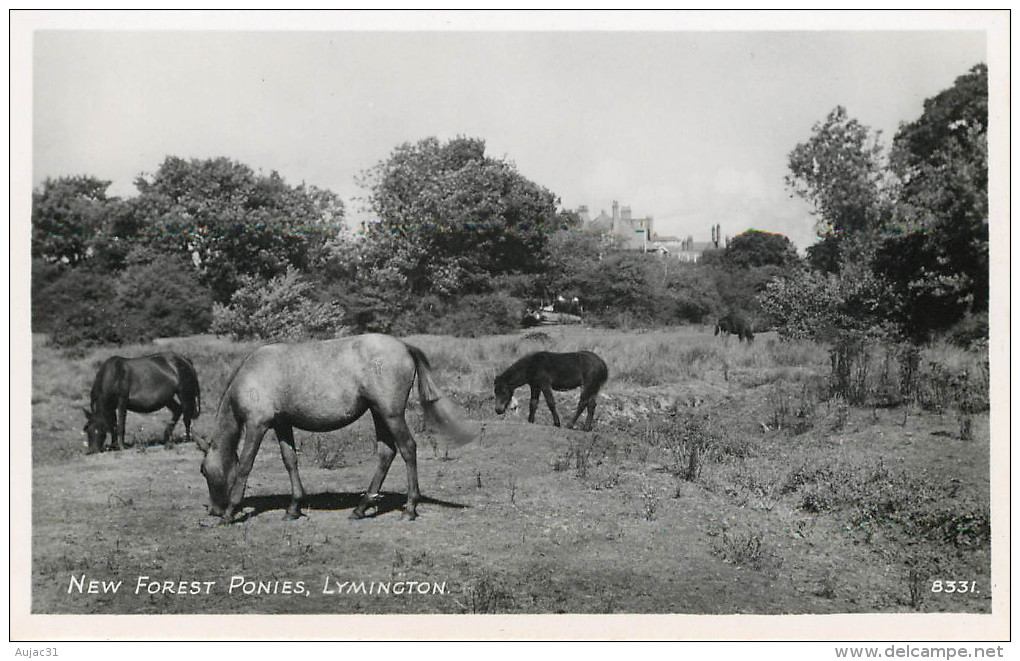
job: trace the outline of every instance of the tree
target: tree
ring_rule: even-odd
[[[431,137],[414,144],[405,143],[396,148],[389,158],[364,173],[362,183],[369,188],[368,204],[379,220],[367,229],[374,252],[366,257],[377,268],[393,268],[406,280],[408,291],[415,295],[451,296],[465,292],[487,291],[492,276],[541,271],[543,250],[549,232],[559,226],[554,194],[522,176],[512,163],[484,156],[484,140],[460,137],[443,144]]]
[[[593,274],[600,266],[600,261],[616,247],[617,243],[614,237],[609,235],[605,236],[581,229],[567,229],[551,233],[544,248],[545,275],[540,279],[538,294],[543,304],[548,304],[560,296],[570,299],[583,296],[590,287],[590,282]]]
[[[151,244],[160,251],[183,254],[198,261],[203,279],[212,289],[218,301],[228,300],[243,276],[250,275],[266,279],[285,273],[290,266],[306,270],[312,265],[323,245],[343,229],[344,205],[334,193],[311,186],[290,186],[275,171],[267,175],[256,174],[248,166],[223,157],[203,160],[167,157],[154,175],[136,178],[139,195],[131,201],[135,218],[139,219]]]
[[[832,272],[839,271],[841,259],[861,259],[858,251],[870,249],[870,240],[887,212],[888,204],[884,181],[885,173],[879,140],[880,134],[848,116],[845,108],[837,105],[823,123],[814,124],[812,137],[806,142],[797,145],[788,157],[789,174],[785,178],[787,186],[797,195],[811,203],[817,222],[816,230],[823,243],[821,249],[808,247],[809,261],[817,268]],[[854,238],[853,244],[843,244],[846,238]]]
[[[335,302],[322,303],[315,301],[312,295],[312,285],[292,266],[285,273],[266,281],[248,276],[242,278],[241,285],[234,293],[228,306],[215,304],[213,311],[214,318],[212,330],[217,333],[228,334],[238,340],[258,339],[276,341],[335,337],[342,332],[343,311]]]
[[[987,130],[988,120],[987,67],[981,63],[956,80],[952,87],[925,101],[922,117],[900,128],[893,141],[890,166],[899,180],[899,194],[892,219],[887,223],[876,266],[904,302],[904,323],[911,336],[922,340],[932,332],[947,329],[968,314],[987,314],[989,297],[987,165]]]
[[[47,178],[39,189],[33,192],[32,209],[32,256],[51,262],[64,262],[74,267],[82,263],[89,257],[91,247],[96,237],[102,230],[105,212],[110,201],[105,193],[111,182],[88,176],[74,176],[54,179]]]
[[[733,238],[722,252],[721,258],[726,265],[737,267],[757,267],[771,265],[782,267],[796,266],[800,261],[795,248],[788,238],[782,234],[750,229]]]

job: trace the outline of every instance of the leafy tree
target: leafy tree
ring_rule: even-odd
[[[344,210],[342,201],[333,193],[314,187],[288,185],[275,171],[267,175],[256,174],[246,165],[224,158],[186,160],[168,156],[154,175],[136,178],[139,194],[132,202],[134,215],[144,227],[150,243],[160,251],[183,254],[198,259],[203,279],[212,289],[217,300],[227,300],[244,275],[253,275],[266,279],[285,273],[290,266],[308,270],[325,243],[342,229]]]
[[[785,178],[787,186],[797,195],[811,203],[817,222],[816,231],[823,241],[819,248],[808,247],[808,257],[813,266],[833,273],[845,259],[860,260],[859,251],[869,249],[871,239],[887,211],[888,206],[880,134],[848,116],[845,108],[837,106],[822,123],[816,123],[812,129],[813,135],[807,142],[797,145],[788,157],[789,174]],[[846,237],[854,237],[855,244],[844,244]]]
[[[46,178],[40,189],[33,192],[32,209],[32,256],[51,262],[63,262],[77,267],[88,258],[91,246],[97,234],[102,230],[105,214],[109,201],[106,191],[111,182],[88,176],[74,176],[55,179]]]
[[[616,248],[616,239],[581,229],[568,229],[551,233],[544,248],[544,256],[545,272],[538,285],[538,294],[542,304],[547,304],[562,296],[567,299],[582,298],[590,288],[590,281],[593,274],[600,266],[601,260]]]
[[[370,252],[365,257],[374,268],[393,268],[405,281],[411,294],[449,296],[465,292],[487,291],[492,276],[517,273],[535,273],[542,269],[543,248],[549,232],[560,225],[553,193],[523,177],[510,162],[486,157],[483,140],[461,137],[442,144],[434,137],[397,147],[389,158],[364,173],[363,184],[369,188],[368,204],[379,220],[368,228]]]
[[[797,265],[800,261],[795,248],[788,238],[782,234],[750,229],[733,238],[722,252],[721,259],[727,265],[737,267],[756,267],[772,265],[782,267],[789,267]]]
[[[894,138],[890,164],[900,183],[898,200],[879,252],[876,267],[891,282],[897,295],[904,301],[904,322],[910,335],[921,340],[934,331],[945,330],[968,315],[987,312],[989,291],[987,166],[987,132],[988,118],[987,67],[981,63],[956,80],[954,86],[925,101],[922,117],[901,127]]]
[[[668,258],[663,258],[664,274],[664,285],[671,304],[667,321],[671,323],[682,320],[694,323],[702,323],[718,310],[719,295],[716,283],[709,271],[699,265],[680,262],[673,262]]]

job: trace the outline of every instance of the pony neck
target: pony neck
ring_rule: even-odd
[[[240,437],[241,429],[229,406],[223,406],[217,413],[217,421],[216,430],[211,441],[209,452],[213,452],[225,457],[236,453]]]
[[[504,371],[499,377],[500,380],[512,388],[516,388],[527,383],[527,366],[530,357],[526,357],[517,361]]]

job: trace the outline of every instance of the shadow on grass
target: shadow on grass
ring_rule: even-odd
[[[352,510],[361,502],[363,494],[350,492],[334,493],[308,494],[301,502],[302,511],[319,510],[329,511]],[[234,523],[240,522],[268,512],[286,510],[291,501],[291,494],[276,494],[245,497],[242,508],[254,508],[245,514],[235,518]],[[402,509],[406,503],[407,498],[406,494],[383,491],[380,499],[369,508],[365,518],[372,518]],[[462,509],[469,507],[468,505],[421,496],[418,505],[434,505],[447,508]]]

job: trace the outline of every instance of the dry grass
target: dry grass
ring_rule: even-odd
[[[349,522],[347,516],[375,469],[371,420],[331,434],[297,433],[304,484],[314,498],[300,523],[278,522],[290,486],[274,447],[263,448],[249,483],[249,500],[265,509],[238,526],[203,528],[205,489],[194,448],[82,456],[80,411],[99,362],[115,350],[92,351],[78,358],[35,344],[33,394],[33,608],[46,612],[428,612],[442,613],[557,612],[826,613],[918,610],[988,612],[989,548],[988,412],[956,393],[981,393],[983,357],[940,346],[921,352],[916,380],[923,397],[894,409],[852,406],[829,395],[829,349],[809,343],[783,343],[763,334],[751,345],[723,341],[702,329],[623,333],[576,328],[544,328],[518,334],[468,340],[433,336],[407,338],[427,353],[442,387],[484,428],[479,442],[451,449],[418,437],[422,491],[421,520],[400,523],[396,508],[366,522]],[[451,598],[407,603],[368,598],[143,600],[128,597],[67,601],[66,576],[75,571],[221,578],[235,572],[321,581],[326,574],[382,579],[397,576],[451,582]],[[599,401],[594,434],[553,428],[544,403],[535,426],[525,423],[526,410],[498,418],[492,408],[492,377],[519,357],[535,350],[593,350],[607,360],[611,377]],[[177,340],[169,345],[193,358],[202,382],[204,411],[195,428],[210,430],[218,398],[232,369],[252,347],[206,337]],[[982,584],[987,592],[961,599],[925,591],[940,570],[948,566]],[[129,415],[129,437],[142,438],[165,423],[166,414]],[[401,494],[407,486],[398,458],[383,491]],[[969,374],[966,387],[939,384],[937,374]],[[577,403],[575,392],[558,395],[561,412]],[[882,368],[871,371],[867,387],[879,392]],[[958,419],[964,410],[970,418],[969,437],[964,439]],[[153,351],[151,345],[119,349],[130,356]],[[896,363],[890,363],[886,386],[898,378]]]

